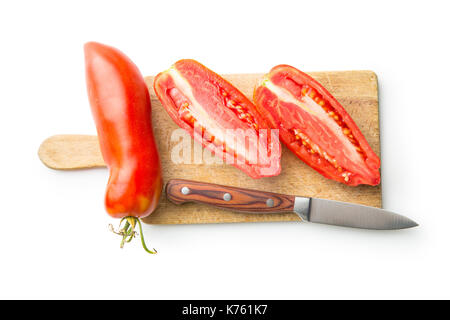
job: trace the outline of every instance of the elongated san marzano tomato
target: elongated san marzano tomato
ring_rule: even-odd
[[[269,131],[269,126],[265,119],[259,114],[251,101],[235,87],[218,75],[201,64],[194,60],[180,60],[169,69],[157,75],[154,81],[154,89],[160,101],[172,119],[205,147],[218,156],[223,155],[224,158],[233,158],[232,164],[253,178],[278,175],[281,169],[280,164],[281,148],[277,135],[275,140]],[[236,132],[245,132],[258,140],[258,147],[254,149],[255,140],[240,142],[239,137],[234,144],[228,143],[228,136],[230,131]],[[264,140],[263,144],[259,144]]]
[[[379,171],[380,161],[353,120],[337,100],[318,82],[306,74],[288,65],[280,65],[273,68],[270,73],[265,76],[260,86],[255,89],[254,101],[260,113],[266,116],[272,126],[280,129],[280,137],[287,147],[307,164],[326,177],[353,186],[361,184],[376,185],[381,181]]]
[[[160,161],[157,148],[153,134],[151,118],[151,104],[148,89],[141,74],[136,66],[130,59],[117,49],[97,43],[91,42],[85,45],[86,77],[89,99],[97,130],[101,150],[104,160],[110,171],[110,175],[105,197],[106,210],[112,217],[126,219],[125,227],[118,232],[123,238],[122,245],[134,237],[134,228],[137,222],[141,228],[139,219],[152,213],[157,207],[163,186]],[[154,253],[146,248],[144,242],[142,242],[147,252]]]

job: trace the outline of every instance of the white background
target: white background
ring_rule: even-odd
[[[450,222],[449,197],[450,166],[449,39],[450,21],[445,1],[242,1],[190,1],[177,2],[121,1],[2,1],[0,5],[0,135],[1,139],[0,212],[0,298],[256,298],[450,298]],[[117,237],[106,230],[108,223],[115,222],[103,210],[103,194],[108,174],[106,169],[74,172],[59,172],[48,169],[38,159],[37,150],[42,140],[53,134],[70,133],[96,134],[85,90],[83,44],[91,39],[118,47],[133,59],[144,75],[154,75],[181,58],[195,58],[219,73],[267,72],[274,64],[287,63],[306,71],[365,69],[374,70],[379,78],[384,207],[407,215],[421,224],[420,228],[395,232],[374,232],[308,224],[286,223],[163,226],[144,226],[147,241],[160,252],[155,256],[145,254],[137,240],[120,251]]]

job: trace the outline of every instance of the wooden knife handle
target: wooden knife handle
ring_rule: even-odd
[[[220,185],[180,179],[174,179],[168,181],[166,185],[166,194],[168,199],[175,204],[182,204],[186,202],[197,202],[235,211],[251,213],[273,213],[292,212],[294,207],[295,197],[293,196],[274,193]]]

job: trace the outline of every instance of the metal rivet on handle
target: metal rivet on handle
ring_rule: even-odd
[[[274,200],[269,198],[270,199],[267,199],[266,203],[267,207],[273,207],[274,205]]]
[[[231,199],[231,194],[229,193],[225,193],[223,196],[223,200],[228,201],[232,200]]]
[[[182,194],[186,195],[190,193],[190,189],[189,188],[185,186],[186,187],[182,187],[181,192]]]

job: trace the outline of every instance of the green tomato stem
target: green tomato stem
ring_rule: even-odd
[[[142,245],[145,251],[146,251],[151,254],[155,254],[157,253],[156,249],[153,248],[153,251],[148,249],[145,243],[145,242],[142,229],[142,225],[140,219],[135,218],[138,223],[139,227],[139,232],[141,240]]]
[[[135,228],[137,223],[139,226],[139,232],[142,245],[145,251],[151,254],[155,254],[157,253],[156,249],[149,250],[145,242],[141,222],[139,218],[133,217],[128,217],[122,218],[119,224],[119,229],[120,230],[116,231],[111,227],[112,232],[121,236],[122,236],[120,247],[123,248],[125,244],[130,242],[135,237],[136,233]],[[124,220],[126,221],[124,227],[120,228]]]

